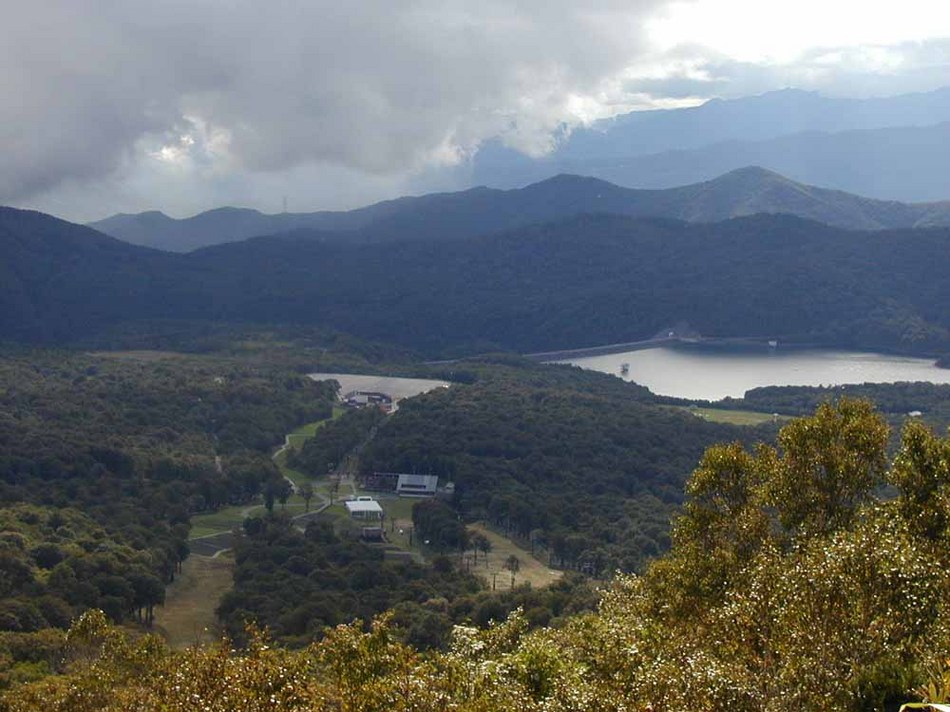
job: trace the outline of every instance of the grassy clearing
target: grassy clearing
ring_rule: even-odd
[[[483,533],[493,545],[486,561],[484,555],[479,552],[475,567],[474,554],[470,551],[460,560],[457,552],[445,552],[456,562],[462,561],[490,587],[494,575],[496,590],[508,590],[511,586],[511,575],[504,565],[509,556],[514,555],[520,560],[520,569],[515,578],[515,586],[529,581],[533,587],[549,585],[561,577],[561,572],[552,570],[514,542],[499,535],[480,524],[467,527],[473,532]],[[377,499],[385,513],[384,525],[387,542],[394,548],[411,553],[421,562],[433,559],[439,552],[425,545],[413,528],[412,509],[419,499],[390,496],[381,496],[377,493],[360,491],[353,494],[369,494]],[[324,511],[329,515],[345,519],[348,515],[341,500]]]
[[[543,587],[552,584],[561,578],[562,572],[551,569],[515,543],[480,524],[471,524],[468,529],[486,536],[491,543],[493,549],[486,556],[479,552],[477,565],[471,564],[470,570],[485,581],[490,588],[494,577],[495,590],[507,590],[511,588],[511,575],[504,565],[509,556],[515,555],[520,560],[520,568],[513,579],[516,587],[526,582],[530,583],[533,588]],[[471,552],[466,555],[466,561],[472,561],[473,557]]]
[[[334,406],[331,418],[313,422],[303,425],[287,435],[286,448],[282,448],[275,456],[274,460],[282,474],[298,487],[307,481],[317,486],[318,480],[311,477],[305,473],[289,467],[287,463],[287,449],[299,450],[307,440],[313,436],[319,428],[323,427],[326,423],[341,416],[346,410],[339,406]],[[297,503],[303,503],[298,496],[290,501]]]
[[[757,425],[769,422],[782,422],[790,419],[786,416],[777,415],[755,411],[722,409],[698,407],[674,406],[675,408],[688,412],[712,422],[724,423],[736,425]]]
[[[191,539],[222,532],[227,532],[242,525],[246,517],[263,513],[265,509],[262,504],[254,506],[242,506],[226,507],[212,513],[195,515],[191,517],[192,527],[189,534]]]
[[[289,467],[286,463],[286,450],[278,454],[274,457],[274,461],[282,475],[292,481],[297,488],[305,482],[315,483],[308,475],[298,470]]]
[[[192,555],[184,562],[182,572],[166,590],[166,603],[156,608],[156,629],[173,648],[182,648],[199,643],[209,643],[220,639],[221,633],[214,613],[220,599],[232,587],[233,558],[227,553],[214,558]]]
[[[412,509],[415,503],[419,501],[418,499],[404,498],[380,498],[379,501],[384,510],[387,521],[390,519],[411,523],[412,517]]]
[[[313,437],[318,429],[324,426],[328,421],[338,419],[346,410],[340,406],[335,405],[332,410],[332,414],[330,418],[306,424],[298,428],[287,435],[287,440],[289,447],[295,449],[300,449],[308,438]]]

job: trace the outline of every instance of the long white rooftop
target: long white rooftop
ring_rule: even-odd
[[[345,502],[345,506],[350,514],[359,513],[374,513],[381,514],[383,511],[379,503],[371,498],[362,497],[355,500],[350,500]]]

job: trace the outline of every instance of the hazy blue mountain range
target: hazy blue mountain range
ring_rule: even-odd
[[[574,131],[548,156],[536,160],[492,142],[482,147],[469,165],[458,171],[459,184],[480,184],[504,188],[520,186],[563,172],[599,177],[628,187],[663,188],[705,180],[745,165],[760,165],[797,180],[883,199],[916,201],[946,198],[950,177],[946,162],[950,115],[950,87],[931,92],[862,100],[824,97],[816,93],[793,89],[727,101],[713,100],[698,107],[630,113]]]
[[[729,100],[714,99],[696,107],[632,112],[601,121],[575,130],[560,143],[553,158],[566,160],[610,159],[620,155],[645,155],[671,150],[687,150],[733,140],[760,141],[803,132],[836,132],[908,126],[929,126],[950,121],[950,86],[930,92],[866,99],[834,98],[823,96],[817,92],[789,89]],[[501,160],[507,151],[493,142],[477,155],[477,163],[489,168],[491,160]]]
[[[368,242],[466,238],[587,213],[608,213],[638,217],[664,217],[693,222],[711,222],[758,213],[787,213],[839,227],[868,230],[905,227],[950,225],[950,202],[915,204],[880,201],[797,183],[765,169],[750,167],[733,171],[712,180],[665,190],[638,190],[625,188],[597,179],[564,174],[520,189],[505,190],[482,188],[388,201],[352,211],[267,215],[248,209],[223,208],[178,221],[156,212],[113,216],[90,226],[127,242],[182,252],[200,247],[307,228],[341,233],[346,240]]]
[[[572,172],[597,177],[619,185],[659,189],[708,179],[743,166],[758,165],[796,180],[881,199],[915,202],[941,200],[950,192],[950,122],[928,127],[905,127],[851,131],[839,133],[808,132],[757,142],[735,140],[689,150],[678,150],[639,156],[618,155],[611,159],[567,160],[546,159],[522,168],[506,168],[494,182],[482,174],[479,181],[503,187],[538,180],[553,173]]]
[[[361,337],[403,345],[436,357],[501,349],[534,351],[626,341],[650,336],[666,326],[685,321],[704,335],[749,335],[918,354],[950,353],[950,228],[862,231],[844,230],[786,215],[759,215],[696,225],[675,220],[607,215],[581,215],[477,237],[443,241],[434,249],[432,240],[366,243],[349,241],[338,234],[304,231],[219,245],[181,255],[128,245],[43,214],[6,209],[0,212],[0,261],[6,272],[0,292],[0,340],[55,342],[86,337],[126,321],[166,319],[317,325]]]

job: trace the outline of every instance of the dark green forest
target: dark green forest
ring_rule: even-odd
[[[288,520],[278,517],[248,519],[235,550],[235,587],[222,599],[218,612],[234,640],[243,641],[246,622],[253,621],[267,628],[285,644],[301,646],[321,637],[325,628],[358,619],[367,620],[399,604],[407,641],[422,647],[438,647],[447,642],[453,621],[444,614],[448,601],[476,593],[482,586],[473,576],[462,573],[449,561],[437,561],[430,567],[411,562],[385,562],[382,550],[369,547],[350,535],[336,533],[332,522],[312,522],[301,533]]]
[[[174,319],[315,325],[403,346],[432,355],[454,355],[500,349],[527,352],[649,338],[662,329],[684,321],[705,336],[754,336],[837,346],[921,354],[946,354],[950,348],[948,265],[950,230],[847,231],[783,215],[762,215],[709,224],[604,216],[582,216],[432,247],[435,236],[388,244],[349,244],[320,233],[297,233],[208,248],[186,255],[172,255],[115,241],[88,230],[32,212],[0,210],[0,251],[6,259],[0,287],[0,332],[5,338],[48,342],[88,337],[130,320]]]
[[[342,462],[344,458],[371,436],[375,429],[385,416],[383,412],[376,408],[352,409],[344,413],[341,417],[326,424],[317,431],[314,436],[308,439],[300,450],[294,450],[289,453],[287,462],[291,467],[305,472],[312,477],[325,475]]]

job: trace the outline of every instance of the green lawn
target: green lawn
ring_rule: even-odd
[[[212,534],[229,531],[234,528],[242,525],[245,518],[245,512],[249,515],[264,513],[264,505],[256,505],[225,507],[215,512],[206,514],[198,514],[191,517],[192,528],[189,535],[192,539]]]
[[[290,446],[295,449],[299,449],[307,439],[313,437],[316,431],[330,420],[338,418],[345,412],[345,409],[339,406],[333,406],[332,414],[331,418],[313,422],[304,425],[300,427],[288,434],[288,442]]]
[[[287,442],[290,448],[296,450],[301,448],[306,440],[314,435],[317,430],[331,420],[339,418],[346,410],[339,406],[334,406],[331,418],[313,422],[304,425],[289,433]],[[275,458],[275,462],[283,475],[292,481],[298,487],[305,482],[310,482],[316,486],[318,481],[314,480],[304,473],[286,466],[286,449]]]
[[[411,521],[412,517],[412,506],[419,500],[406,498],[387,498],[385,499],[380,499],[380,504],[384,510],[387,521],[391,519]]]
[[[242,525],[246,517],[261,516],[267,512],[263,504],[244,506],[226,507],[212,513],[195,515],[191,517],[192,528],[189,534],[190,539],[229,531]],[[305,503],[301,497],[294,496],[287,500],[286,506],[275,502],[274,511],[285,511],[294,516],[305,513],[306,509]],[[311,510],[319,506],[319,501],[315,499],[311,502]]]
[[[726,423],[736,425],[757,425],[773,421],[780,422],[790,419],[786,416],[773,416],[773,414],[744,410],[736,410],[696,407],[674,406],[678,409],[688,412],[712,422]]]
[[[289,479],[298,487],[308,481],[313,482],[309,476],[304,473],[289,467],[286,464],[286,450],[274,458],[275,463],[278,467],[282,475]]]

